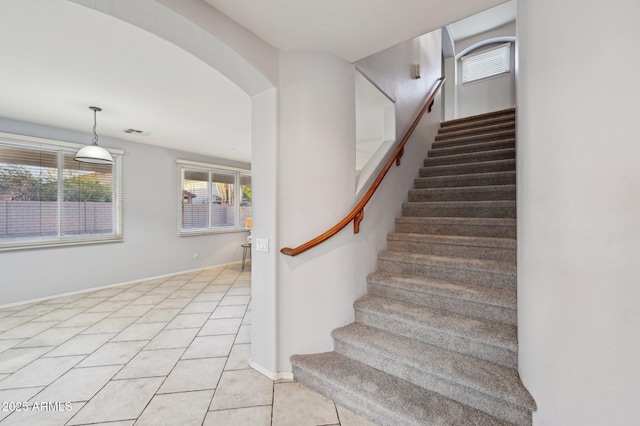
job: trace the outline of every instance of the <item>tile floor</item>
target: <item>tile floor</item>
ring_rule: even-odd
[[[249,271],[241,272],[239,264],[99,290],[0,310],[0,426],[95,425],[126,426],[135,425],[226,425],[296,425],[329,425],[358,426],[371,424],[296,382],[274,382],[250,368],[251,284]]]

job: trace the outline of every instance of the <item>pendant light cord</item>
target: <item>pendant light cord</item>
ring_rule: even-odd
[[[93,142],[94,145],[98,145],[98,138],[96,129],[97,123],[97,110],[95,109],[93,109],[94,113],[94,122],[93,131],[94,135]]]

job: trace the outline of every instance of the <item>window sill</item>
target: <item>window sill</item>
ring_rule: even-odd
[[[186,237],[204,235],[210,235],[221,234],[236,233],[249,232],[249,229],[241,228],[213,228],[211,229],[187,230],[181,230],[177,233],[179,237]]]
[[[6,251],[51,248],[55,247],[72,246],[95,244],[112,243],[123,242],[123,236],[100,236],[102,237],[89,238],[65,239],[46,241],[25,241],[12,243],[0,244],[0,252]]]

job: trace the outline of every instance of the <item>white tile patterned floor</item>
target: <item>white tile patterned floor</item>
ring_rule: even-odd
[[[56,426],[61,425],[98,425],[121,426],[142,425],[305,426],[330,425],[357,426],[372,425],[361,418],[296,382],[273,382],[249,367],[251,312],[251,292],[250,271],[241,272],[239,264],[114,287],[2,309],[0,317],[0,425]]]

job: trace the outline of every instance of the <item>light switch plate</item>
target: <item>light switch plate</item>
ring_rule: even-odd
[[[267,252],[269,251],[268,242],[270,240],[263,238],[256,238],[255,243],[255,245],[256,251],[261,252]]]

